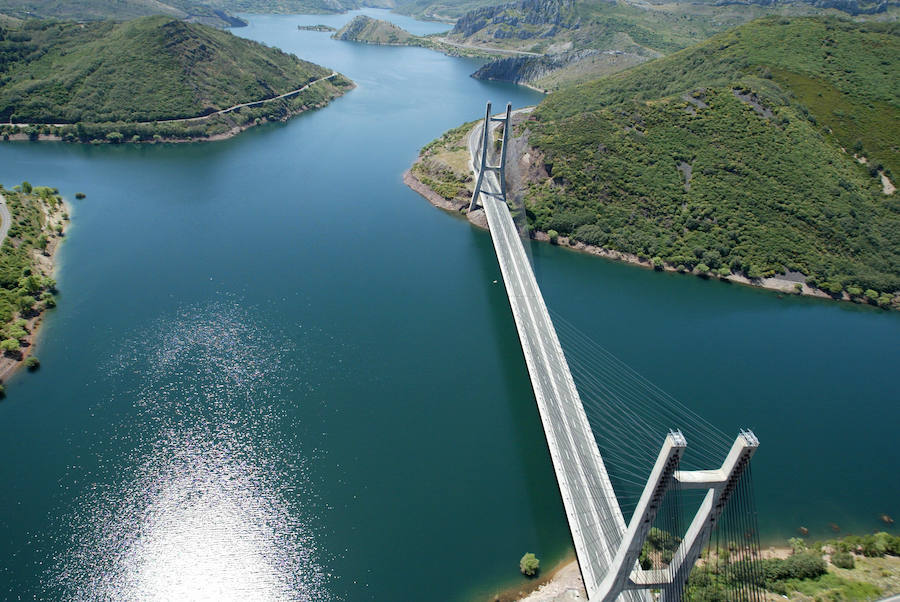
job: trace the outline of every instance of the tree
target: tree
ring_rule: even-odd
[[[29,371],[36,371],[40,366],[40,362],[37,357],[33,356],[29,356],[24,363],[26,367]]]
[[[11,353],[16,351],[20,348],[20,344],[18,340],[10,338],[0,341],[0,351],[3,351],[5,353]]]
[[[19,307],[22,312],[26,312],[31,310],[36,302],[36,300],[33,296],[29,295],[24,295],[19,300]]]
[[[539,569],[539,559],[532,553],[527,553],[520,559],[520,570],[523,575],[530,577],[536,575]]]
[[[33,189],[32,185],[28,182],[27,181],[23,181],[21,185],[22,191],[27,194],[31,193]]]
[[[549,238],[549,242],[554,245],[557,244],[559,235],[557,231],[552,229],[550,229],[547,233]]]
[[[788,540],[788,543],[792,550],[792,553],[795,554],[802,553],[808,549],[806,543],[802,538],[797,537],[793,537]]]

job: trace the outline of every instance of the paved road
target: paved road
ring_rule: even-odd
[[[296,95],[306,90],[311,86],[323,81],[330,79],[338,75],[336,71],[331,74],[308,83],[302,87],[271,98],[238,104],[227,108],[204,115],[196,117],[149,121],[141,122],[130,122],[134,124],[148,125],[158,123],[166,123],[193,122],[208,119],[215,116],[225,114],[246,107],[259,105]],[[19,123],[13,123],[11,120],[7,125],[15,125],[19,127],[41,126],[62,127],[72,125],[72,123],[61,123],[53,124],[39,123],[35,124]]]
[[[498,48],[496,47],[484,46],[455,42],[443,37],[436,37],[435,40],[439,42],[447,45],[464,49],[478,50],[494,54],[517,55],[540,57],[545,55],[538,53],[509,49]]]
[[[526,361],[584,581],[589,598],[595,594],[625,530],[625,523],[549,314],[505,200],[499,196],[499,182],[495,172],[486,172],[480,202],[484,208]],[[482,130],[480,125],[470,134],[469,147],[474,168],[478,166],[480,155],[477,151]],[[647,593],[628,592],[620,596],[620,600],[650,602]]]
[[[11,225],[11,216],[8,208],[6,204],[5,196],[0,192],[0,246],[4,242]]]

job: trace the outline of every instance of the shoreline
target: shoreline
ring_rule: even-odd
[[[27,320],[27,335],[22,339],[21,358],[10,357],[5,354],[0,354],[0,385],[6,385],[9,378],[18,373],[25,364],[25,359],[33,354],[39,332],[47,309],[45,309]],[[61,243],[65,238],[68,220],[64,219],[62,215],[67,214],[71,218],[70,205],[62,199],[55,213],[47,214],[47,227],[52,229],[58,224],[62,225],[63,229],[61,233],[50,238],[45,254],[39,255],[38,261],[41,271],[52,277],[55,271],[56,265],[55,259]]]
[[[769,277],[752,280],[743,275],[733,273],[726,277],[691,270],[679,273],[689,274],[707,280],[718,280],[776,292],[782,295],[803,296],[856,303],[862,305],[873,305],[854,298],[844,292],[838,297],[806,284],[805,279],[793,280],[787,278]],[[472,225],[487,230],[487,224],[480,209],[475,210],[471,216],[465,210],[469,202],[450,200],[444,198],[416,177],[411,167],[403,174],[403,182],[434,206],[445,211],[455,213],[467,219]],[[633,254],[577,242],[570,242],[569,237],[559,236],[555,246],[569,250],[606,258],[657,271],[678,272],[677,267],[665,264],[657,269],[649,258],[644,260]],[[550,236],[545,232],[535,230],[531,239],[550,244]],[[421,159],[417,158],[414,165]]]
[[[567,602],[588,599],[583,583],[578,562],[574,557],[574,553],[570,553],[544,577],[535,580],[522,586],[510,586],[490,599],[496,602]],[[785,559],[792,555],[794,551],[791,546],[783,543],[761,547],[759,551],[759,559]]]
[[[211,135],[191,137],[162,137],[154,139],[115,142],[108,140],[95,139],[90,141],[72,140],[73,143],[88,144],[147,144],[170,143],[212,142],[230,139],[251,128],[269,123],[285,123],[289,120],[309,111],[323,108],[338,98],[357,87],[355,82],[348,80],[349,86],[336,95],[315,104],[301,106],[296,109],[290,109],[283,118],[273,121],[265,117],[239,125],[233,126],[227,131]],[[303,87],[272,98],[244,103],[205,115],[194,117],[146,122],[126,122],[116,123],[115,126],[152,126],[157,124],[188,123],[200,122],[215,117],[221,117],[238,111],[242,108],[250,108],[277,100],[283,100],[297,96],[311,86],[319,82],[332,79],[340,74],[333,72],[332,74],[309,83]],[[29,134],[22,131],[23,128],[35,127],[68,128],[77,128],[78,123],[68,124],[26,124],[0,123],[0,127],[16,127],[17,133],[3,134],[0,142],[66,142],[59,133],[39,134],[34,138]]]

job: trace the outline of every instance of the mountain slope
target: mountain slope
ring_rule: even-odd
[[[245,26],[246,22],[230,15],[221,7],[217,8],[201,2],[189,0],[0,0],[0,12],[24,19],[54,19],[88,21],[109,19],[116,20],[124,20],[153,15],[165,15],[189,21],[222,28],[226,27]]]
[[[900,110],[895,64],[900,52],[898,27],[818,18],[767,18],[741,27],[692,48],[609,77],[552,94],[538,107],[529,125],[535,174],[525,201],[535,229],[556,231],[584,243],[634,254],[682,270],[757,278],[798,271],[827,292],[881,298],[900,290],[900,205],[896,196],[884,195],[877,162],[887,166],[886,177],[897,171]],[[855,148],[869,157],[869,165],[862,165],[840,147]]]
[[[23,123],[140,122],[200,116],[241,103],[277,96],[328,75],[331,71],[275,49],[211,28],[166,17],[146,17],[122,23],[98,22],[81,26],[74,23],[28,22],[19,30],[9,30],[5,47],[16,53],[15,60],[4,63],[0,75],[0,120]],[[329,82],[322,82],[330,97],[339,93]]]

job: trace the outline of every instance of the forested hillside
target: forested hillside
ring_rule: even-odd
[[[900,137],[900,98],[896,66],[900,51],[898,27],[892,24],[860,24],[832,18],[766,18],[717,36],[697,46],[616,75],[554,93],[539,106],[528,125],[534,157],[540,157],[526,201],[530,217],[537,230],[553,230],[585,243],[635,254],[655,263],[703,273],[742,274],[754,279],[790,271],[805,274],[809,283],[831,292],[890,302],[890,294],[900,290],[900,204],[884,182],[899,172],[897,141]]]
[[[80,124],[149,122],[201,116],[238,104],[277,96],[329,75],[332,71],[283,52],[218,30],[166,17],[147,17],[122,23],[104,21],[80,25],[68,22],[28,21],[18,28],[0,29],[0,50],[4,59],[0,66],[0,121],[31,124]],[[315,85],[299,99],[312,106],[340,94],[350,83],[339,76]],[[285,100],[279,110],[291,112],[290,100]]]

